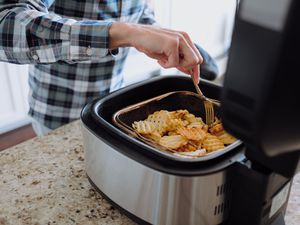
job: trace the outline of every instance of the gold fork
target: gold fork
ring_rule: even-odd
[[[204,95],[200,89],[193,76],[192,75],[192,80],[196,90],[201,100],[203,100],[206,116],[206,124],[209,126],[213,123],[215,119],[214,110],[214,105],[219,107],[220,106],[220,102],[218,100],[214,99],[208,98],[205,96]]]

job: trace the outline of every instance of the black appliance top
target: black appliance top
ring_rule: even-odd
[[[300,109],[298,105],[300,97],[299,87],[300,81],[299,69],[300,35],[300,2],[296,0],[281,1],[259,1],[243,0],[236,21],[229,58],[229,61],[222,94],[222,119],[226,129],[244,142],[247,148],[246,154],[249,159],[279,173],[289,176],[297,172],[299,163],[300,137]],[[272,2],[272,6],[266,3]]]

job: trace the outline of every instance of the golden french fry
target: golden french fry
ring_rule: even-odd
[[[177,129],[177,133],[187,138],[187,139],[196,141],[200,141],[204,139],[207,133],[200,128],[194,127],[191,128],[181,127]]]
[[[158,132],[154,132],[152,133],[151,133],[143,135],[144,137],[152,140],[158,143],[161,137],[161,136]]]
[[[190,113],[186,110],[177,110],[175,111],[170,112],[172,118],[182,119],[188,114]]]
[[[155,131],[155,127],[153,123],[146,121],[135,121],[132,125],[132,126],[138,133],[143,134],[149,134],[154,132]]]
[[[237,139],[231,135],[224,131],[221,132],[216,135],[217,137],[223,144],[228,145],[234,143]]]
[[[169,131],[167,134],[167,136],[171,136],[178,135],[178,133],[176,131],[172,130],[173,131]]]
[[[213,127],[209,128],[210,133],[216,135],[221,132],[225,130],[224,129],[222,125],[223,124],[218,123],[220,124],[215,124],[211,126]]]
[[[175,135],[173,136],[164,136],[159,140],[159,144],[167,148],[173,149],[177,149],[186,144],[189,141],[186,138],[180,135]]]
[[[188,115],[187,113],[184,117],[184,119],[190,122],[190,123],[194,123],[195,122],[199,123],[203,125],[205,124],[202,119],[201,117],[197,117],[194,115],[190,113]]]
[[[202,144],[202,148],[206,149],[207,152],[211,152],[224,148],[224,144],[215,136],[210,134],[207,134],[205,139],[204,140]]]
[[[189,157],[197,157],[205,155],[208,152],[212,152],[224,148],[224,145],[233,143],[236,139],[225,131],[220,120],[216,116],[214,123],[209,127],[203,121],[201,117],[197,117],[186,110],[179,110],[173,111],[162,110],[152,113],[154,114],[149,115],[147,119],[143,121],[137,121],[132,124],[132,127],[140,134],[146,138],[155,142],[167,148],[177,151],[179,155]]]
[[[148,116],[149,117],[145,120],[154,124],[156,131],[157,131],[161,134],[167,131],[168,126],[170,126],[171,121],[171,117],[169,112],[165,110],[160,110],[162,111],[158,111]]]
[[[187,124],[187,128],[198,128],[202,129],[204,126],[205,125],[199,122],[195,121],[196,122],[191,122],[188,126]]]
[[[175,149],[179,152],[192,152],[198,150],[199,148],[198,144],[193,142],[194,141],[188,141],[188,143],[184,145],[177,149]]]
[[[177,130],[178,127],[184,127],[186,123],[182,120],[178,119],[173,119],[172,121],[171,119],[169,126],[168,125],[168,130],[175,131],[173,130]]]

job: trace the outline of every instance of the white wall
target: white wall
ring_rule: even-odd
[[[0,62],[0,134],[11,130],[30,122],[29,118],[27,116],[28,105],[27,101],[28,85],[27,81],[28,75],[28,67],[26,66],[17,65],[5,63]]]
[[[236,0],[162,0],[151,0],[152,6],[154,7],[156,18],[161,26],[169,28],[188,32],[194,42],[198,43],[210,53],[214,57],[218,56],[226,51],[230,44],[236,6]],[[159,70],[161,75],[182,74],[175,69],[163,69],[158,66],[154,60],[149,59],[142,54],[137,53],[134,50],[134,53],[127,61],[125,65],[125,85],[143,80],[149,77],[146,71],[156,71],[155,74]],[[226,69],[227,60],[226,58],[219,60],[217,62],[220,69],[220,77],[223,75]],[[134,65],[144,65],[143,68],[138,68]]]
[[[213,56],[215,56],[222,52],[228,45],[230,42],[232,30],[234,16],[235,12],[236,0],[184,0],[186,1],[178,0],[173,0],[171,6],[171,26],[173,29],[182,30],[188,32],[194,41],[200,44]]]

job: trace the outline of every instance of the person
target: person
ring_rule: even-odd
[[[124,62],[128,54],[128,47],[133,47],[150,57],[155,59],[162,67],[167,68],[175,67],[181,71],[199,79],[199,65],[203,60],[188,34],[184,32],[162,28],[157,25],[152,11],[145,0],[112,0],[108,1],[94,0],[0,0],[0,61],[21,64],[30,64],[29,75],[29,84],[30,88],[29,99],[29,114],[33,119],[33,128],[38,135],[42,135],[60,126],[79,118],[82,107],[93,99],[106,94],[121,87],[123,79],[121,73]]]

